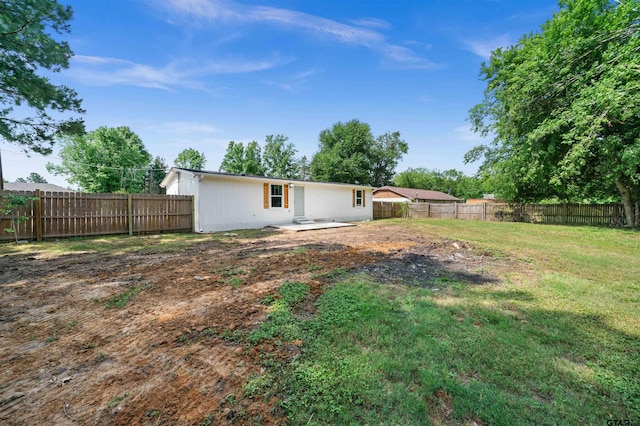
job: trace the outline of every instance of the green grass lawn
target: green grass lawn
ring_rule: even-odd
[[[296,315],[301,307],[309,307],[309,283],[286,282],[275,296],[262,302],[271,305],[268,321],[248,336],[239,335],[240,344],[252,346],[269,339],[282,348],[293,347],[293,356],[285,360],[266,350],[261,356],[264,372],[251,378],[244,387],[244,397],[268,399],[277,395],[281,410],[293,424],[395,424],[406,425],[443,424],[562,424],[607,425],[608,420],[623,420],[619,425],[640,424],[640,232],[615,229],[441,220],[384,220],[361,225],[366,232],[374,232],[377,226],[400,225],[432,241],[444,238],[466,241],[480,251],[518,261],[500,284],[475,285],[444,280],[438,283],[439,290],[409,286],[389,286],[340,270],[332,274],[334,282],[318,300],[315,315]],[[187,249],[197,243],[226,242],[231,238],[222,234],[172,234],[146,237],[143,246],[138,239],[122,237],[71,240],[25,245],[1,245],[0,254],[44,250],[56,253],[90,252],[112,254],[146,251],[167,252]],[[256,238],[261,231],[240,231],[239,237]],[[113,303],[127,303],[124,297]]]
[[[336,282],[318,301],[318,311],[313,319],[298,319],[294,314],[307,286],[303,282],[284,285],[282,297],[273,304],[270,319],[251,337],[303,341],[304,352],[290,363],[279,362],[265,355],[266,372],[246,383],[246,395],[267,398],[278,395],[293,424],[471,424],[571,424],[606,425],[608,420],[625,420],[627,425],[640,422],[640,233],[634,231],[508,223],[489,223],[458,221],[396,221],[373,222],[372,227],[399,222],[424,235],[468,241],[484,250],[515,259],[536,273],[519,274],[516,269],[499,285],[470,285],[450,281],[438,291],[420,288],[381,285],[360,274]]]

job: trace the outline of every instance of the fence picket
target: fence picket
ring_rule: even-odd
[[[469,220],[494,221],[524,222],[554,224],[568,224],[598,226],[621,226],[625,225],[624,210],[620,204],[515,204],[493,203],[473,204],[451,203],[410,203],[408,210],[408,218],[450,218]],[[401,203],[373,201],[373,219],[392,218],[401,218]]]
[[[18,237],[22,239],[36,239],[38,232],[43,239],[51,238],[129,233],[127,194],[105,194],[39,191],[39,201],[19,210],[19,214],[28,219],[18,225]],[[132,216],[134,233],[144,233],[170,231],[192,231],[193,196],[132,194]],[[3,230],[10,227],[10,215],[0,214],[0,241],[8,241],[13,239],[13,235]],[[0,206],[4,205],[3,195],[10,193],[23,196],[35,197],[36,192],[14,191],[0,191]]]

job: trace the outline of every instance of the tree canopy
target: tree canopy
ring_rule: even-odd
[[[330,129],[323,130],[319,136],[319,151],[314,154],[310,164],[311,174],[314,180],[369,185],[378,187],[389,183],[394,174],[398,162],[408,150],[408,145],[401,139],[399,132],[387,133],[375,139],[369,125],[356,120],[352,120],[346,123],[338,122]]]
[[[35,172],[31,172],[27,178],[18,178],[17,177],[16,182],[27,183],[48,183],[46,179],[42,176]]]
[[[481,198],[485,192],[488,192],[480,178],[473,176],[466,176],[463,172],[453,169],[443,171],[427,169],[420,167],[418,168],[410,168],[396,175],[393,179],[393,186],[401,187],[432,190],[446,193],[463,199],[472,198]]]
[[[87,192],[115,192],[138,193],[143,189],[151,158],[139,136],[127,127],[119,127],[113,128],[101,127],[96,130],[81,136],[68,137],[62,140],[60,155],[62,161],[60,165],[47,164],[47,169],[51,172],[58,175],[67,175],[70,183],[79,185],[81,189]]]
[[[54,85],[47,77],[37,74],[42,71],[58,72],[69,67],[69,59],[73,54],[67,42],[58,40],[57,35],[51,33],[63,34],[71,31],[68,22],[72,16],[72,9],[68,6],[63,6],[52,0],[0,0],[0,137],[8,142],[22,145],[24,149],[46,154],[50,153],[56,137],[62,135],[75,135],[84,133],[84,126],[82,120],[78,118],[60,119],[60,113],[70,112],[79,114],[84,112],[75,91],[63,85]],[[34,116],[29,116],[29,110],[33,112]]]
[[[275,136],[271,135],[266,136],[262,159],[262,163],[265,176],[271,177],[296,179],[300,178],[300,164],[296,157],[297,151],[292,143],[287,143],[288,137],[279,134]]]
[[[143,192],[153,194],[163,194],[167,191],[159,185],[166,175],[169,168],[164,158],[156,156],[148,167],[144,180]]]
[[[492,145],[476,147],[465,156],[466,162],[484,158],[480,173],[489,175],[500,188],[502,197],[518,201],[534,201],[555,197],[566,200],[595,200],[615,197],[623,201],[628,224],[638,226],[640,212],[640,0],[562,0],[561,10],[542,26],[540,32],[525,36],[514,46],[494,51],[488,64],[482,64],[481,75],[487,83],[483,102],[472,108],[470,117],[476,131],[495,137]]]
[[[206,158],[204,154],[192,148],[187,148],[178,154],[177,158],[174,161],[174,165],[177,167],[189,169],[199,170],[203,169],[206,163]]]
[[[260,145],[255,141],[248,143],[246,149],[242,142],[237,143],[230,140],[227,150],[220,167],[220,171],[236,174],[240,174],[256,176],[261,176],[265,173],[262,164]]]

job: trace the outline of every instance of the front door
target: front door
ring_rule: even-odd
[[[295,185],[294,188],[294,216],[300,217],[305,215],[304,204],[304,187]]]

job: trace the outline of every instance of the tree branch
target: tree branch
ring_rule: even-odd
[[[31,23],[30,21],[26,21],[18,30],[10,32],[4,33],[0,33],[1,36],[6,36],[20,33],[21,32]]]

